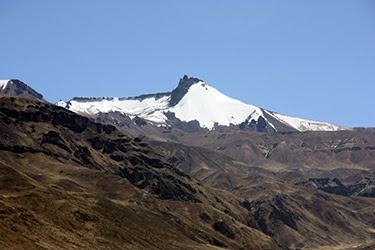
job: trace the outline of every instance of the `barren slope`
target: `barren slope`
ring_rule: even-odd
[[[165,155],[177,166],[203,183],[211,186],[227,190],[249,201],[243,204],[249,209],[251,216],[248,225],[258,229],[280,241],[292,248],[314,249],[324,247],[342,249],[350,249],[358,245],[363,247],[374,246],[373,238],[375,234],[375,198],[348,197],[330,194],[311,188],[302,187],[278,181],[286,175],[282,173],[274,172],[240,162],[234,159],[219,153],[195,146],[190,146],[165,142],[152,142],[151,145],[159,152]]]
[[[0,247],[10,249],[28,248],[33,249],[69,248],[152,249],[214,249],[220,247],[258,249],[277,249],[283,247],[261,232],[248,226],[247,222],[250,218],[248,211],[243,205],[244,200],[227,192],[205,187],[177,169],[149,147],[142,140],[122,134],[111,126],[94,123],[85,118],[53,105],[16,97],[0,96],[0,217]]]

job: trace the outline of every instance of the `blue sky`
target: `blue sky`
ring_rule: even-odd
[[[215,0],[165,1],[145,0],[129,1],[70,0],[64,1],[44,0],[0,0],[0,79],[20,79],[42,94],[49,101],[69,100],[75,96],[131,96],[148,93],[170,91],[177,86],[179,78],[185,74],[200,78],[223,93],[233,98],[283,114],[304,118],[335,123],[344,126],[362,126],[375,127],[375,1],[324,0],[304,1],[227,1]]]

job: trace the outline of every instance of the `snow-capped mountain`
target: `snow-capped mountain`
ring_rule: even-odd
[[[116,112],[120,113],[132,119],[139,118],[152,125],[168,127],[173,126],[177,123],[198,124],[200,128],[211,130],[223,127],[254,131],[334,131],[348,129],[330,123],[307,120],[278,114],[231,98],[221,93],[211,86],[196,78],[189,78],[185,75],[180,81],[178,87],[171,92],[143,95],[135,97],[119,97],[115,98],[101,97],[76,97],[67,102],[60,101],[57,105],[62,106],[70,110],[88,116],[93,116],[105,113],[109,114]]]
[[[43,95],[42,95],[21,81],[19,80],[13,79],[9,79],[11,80],[0,80],[0,94],[4,94],[18,96],[40,101],[47,102],[47,101],[43,99]]]

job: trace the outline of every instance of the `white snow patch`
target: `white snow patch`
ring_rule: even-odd
[[[0,80],[0,90],[5,89],[10,81],[11,80]]]
[[[342,127],[329,123],[310,120],[293,117],[288,116],[275,113],[267,112],[267,113],[275,118],[281,122],[292,127],[301,132],[306,131],[335,131],[344,129],[346,128]]]
[[[212,130],[216,124],[224,126],[236,125],[253,120],[258,121],[260,116],[267,120],[271,127],[276,130],[275,126],[268,121],[264,115],[262,109],[231,98],[221,93],[217,90],[201,81],[192,85],[176,106],[169,107],[170,95],[159,98],[151,97],[142,100],[138,99],[111,98],[74,99],[70,101],[68,106],[62,101],[57,104],[78,113],[85,113],[89,115],[93,115],[98,113],[119,112],[125,114],[133,119],[137,116],[150,122],[154,122],[156,126],[168,126],[167,121],[166,112],[174,113],[175,117],[185,122],[198,121],[201,127]],[[311,130],[320,131],[334,131],[348,129],[330,123],[314,121],[287,116],[267,111],[264,111],[278,121],[299,131],[307,131]]]
[[[60,100],[59,102],[55,103],[55,105],[65,108],[66,108],[67,104],[65,101]]]
[[[99,113],[118,112],[124,113],[132,117],[138,116],[139,117],[157,123],[164,123],[167,119],[163,112],[165,110],[168,108],[169,98],[171,97],[167,96],[159,99],[151,98],[146,99],[142,100],[119,100],[119,98],[114,98],[111,100],[102,99],[104,100],[81,101],[73,100],[70,101],[70,110],[80,113],[87,113],[91,115]]]
[[[260,115],[264,117],[262,110],[259,108],[231,98],[221,93],[217,90],[202,82],[198,82],[190,87],[188,91],[177,105],[168,111],[174,112],[176,117],[183,121],[187,122],[195,120],[199,122],[201,127],[213,129],[216,122],[220,125],[229,126],[230,124],[237,125],[243,122],[248,118],[250,122],[253,119],[257,121]]]

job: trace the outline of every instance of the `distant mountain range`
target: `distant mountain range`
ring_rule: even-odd
[[[143,125],[150,124],[157,127],[172,128],[178,128],[185,132],[216,130],[226,128],[249,131],[267,132],[320,131],[327,131],[348,130],[349,128],[339,126],[326,122],[322,122],[303,119],[283,115],[233,99],[221,93],[216,89],[197,78],[189,77],[185,75],[179,82],[177,88],[170,92],[153,94],[149,94],[133,97],[76,97],[67,102],[61,101],[57,105],[86,116],[95,117],[99,117],[105,114],[110,115],[112,120],[116,120],[120,123],[125,121],[124,116],[134,121]],[[114,116],[115,113],[122,115],[122,120]]]

